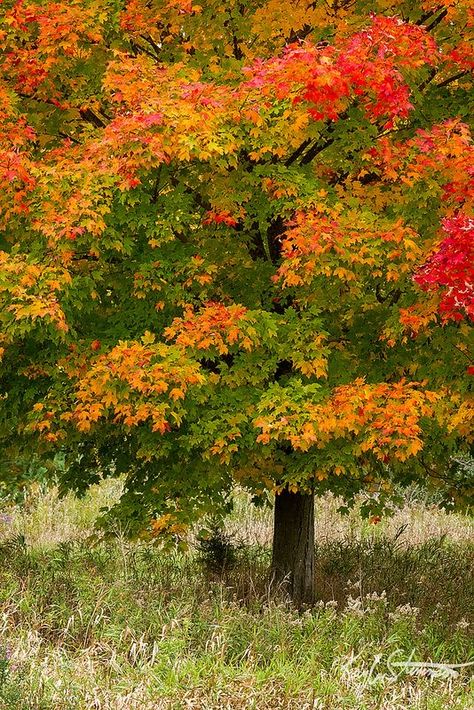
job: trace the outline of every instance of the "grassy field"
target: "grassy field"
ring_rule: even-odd
[[[106,710],[251,709],[383,710],[474,708],[470,667],[460,668],[447,677],[438,669],[396,666],[400,661],[460,664],[473,660],[473,525],[466,517],[447,514],[413,499],[393,517],[373,526],[361,520],[356,511],[344,518],[337,513],[337,502],[331,497],[318,501],[317,563],[320,601],[313,610],[298,614],[283,600],[272,598],[267,587],[271,512],[253,509],[244,495],[238,495],[234,513],[221,540],[205,548],[192,545],[186,554],[126,542],[119,533],[110,542],[93,543],[88,537],[99,508],[118,496],[118,483],[109,481],[91,491],[86,500],[58,499],[54,493],[33,492],[22,507],[5,508],[0,515],[0,706],[4,710]],[[224,558],[228,561],[224,570],[217,569]]]

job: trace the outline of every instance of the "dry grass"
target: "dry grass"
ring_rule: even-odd
[[[92,533],[95,521],[102,507],[109,507],[119,498],[123,485],[118,479],[106,479],[99,485],[92,486],[84,499],[79,499],[70,494],[60,498],[56,489],[43,490],[40,486],[34,485],[25,493],[24,502],[21,506],[11,505],[3,511],[3,519],[0,515],[0,536],[22,535],[29,546],[36,548],[49,548],[68,541],[83,539]]]
[[[119,483],[107,482],[93,490],[82,502],[69,497],[59,501],[54,492],[32,494],[24,507],[8,509],[0,523],[0,710],[244,710],[304,710],[444,710],[450,708],[469,710],[474,706],[467,668],[451,679],[392,672],[390,654],[415,661],[464,662],[472,657],[473,572],[472,521],[411,501],[392,518],[374,526],[360,520],[355,510],[345,517],[336,513],[337,503],[331,496],[317,502],[319,527],[317,553],[320,603],[312,610],[298,615],[286,602],[276,602],[269,593],[266,574],[271,520],[270,511],[251,508],[246,497],[239,493],[234,514],[227,524],[227,534],[234,537],[232,563],[219,574],[209,572],[196,550],[174,554],[119,538],[93,546],[86,540],[100,507],[112,503],[119,494]]]
[[[474,518],[459,514],[449,513],[433,504],[428,504],[415,500],[411,501],[407,500],[402,508],[396,510],[392,515],[387,515],[378,525],[372,525],[360,516],[359,507],[355,506],[349,513],[344,515],[338,512],[342,502],[330,494],[316,500],[316,545],[323,545],[337,541],[351,540],[358,541],[369,538],[397,539],[400,544],[410,546],[423,544],[435,538],[444,537],[455,544],[474,540]],[[249,505],[249,497],[242,493],[236,498],[235,511],[225,526],[229,533],[237,538],[245,544],[267,546],[271,544],[272,532],[272,513],[270,508],[257,509]]]
[[[462,544],[474,540],[474,518],[459,514],[449,513],[433,504],[407,500],[404,506],[385,518],[376,526],[361,518],[357,505],[347,516],[338,512],[341,502],[331,494],[316,500],[316,545],[347,540],[357,541],[369,539],[397,539],[399,544],[409,546],[418,545],[443,537],[449,542]],[[92,486],[86,497],[82,501],[71,494],[59,499],[55,489],[43,491],[39,488],[32,487],[25,497],[25,503],[21,506],[11,506],[4,514],[10,519],[8,525],[3,524],[0,516],[0,538],[13,532],[24,535],[28,545],[47,548],[70,540],[82,539],[92,533],[95,520],[101,508],[111,506],[120,496],[122,485],[118,479],[106,479],[99,485]],[[236,495],[233,513],[226,522],[226,532],[244,545],[266,547],[271,544],[272,530],[272,513],[270,507],[256,508],[250,504],[250,497],[242,491]]]

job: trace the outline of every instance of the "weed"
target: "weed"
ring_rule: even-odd
[[[456,676],[445,678],[393,670],[393,658],[398,662],[466,663],[473,657],[472,616],[474,605],[471,581],[474,567],[470,520],[414,505],[374,528],[352,514],[344,518],[336,513],[337,501],[331,498],[318,502],[318,517],[326,526],[317,536],[317,566],[319,601],[313,609],[302,614],[271,597],[268,587],[270,512],[251,508],[246,497],[239,494],[233,516],[206,546],[191,547],[187,553],[166,551],[140,543],[130,543],[121,536],[91,545],[87,539],[97,509],[112,501],[117,492],[109,483],[79,503],[71,499],[59,501],[49,492],[25,509],[12,507],[8,524],[0,532],[0,648],[9,648],[0,665],[0,710],[205,710],[357,710],[469,710],[472,706],[469,667],[462,667]]]

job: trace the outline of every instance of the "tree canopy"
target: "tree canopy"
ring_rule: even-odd
[[[472,32],[474,12],[468,0],[232,1],[144,0],[5,0],[0,6],[0,176],[0,341],[2,357],[0,432],[5,461],[19,461],[32,454],[45,462],[64,457],[63,486],[82,492],[102,475],[125,475],[127,488],[116,511],[137,534],[173,533],[200,514],[222,508],[235,481],[258,497],[269,491],[333,491],[349,500],[361,489],[377,492],[371,506],[380,506],[396,485],[416,482],[437,484],[451,502],[467,501],[473,486],[460,458],[473,441],[471,322],[474,316],[473,148],[469,124],[472,103]],[[15,473],[9,462],[3,476]]]

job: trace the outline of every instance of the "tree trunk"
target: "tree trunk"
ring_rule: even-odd
[[[285,489],[275,497],[272,567],[272,581],[286,590],[298,608],[313,604],[315,599],[315,566],[314,543],[314,494],[293,493]]]

